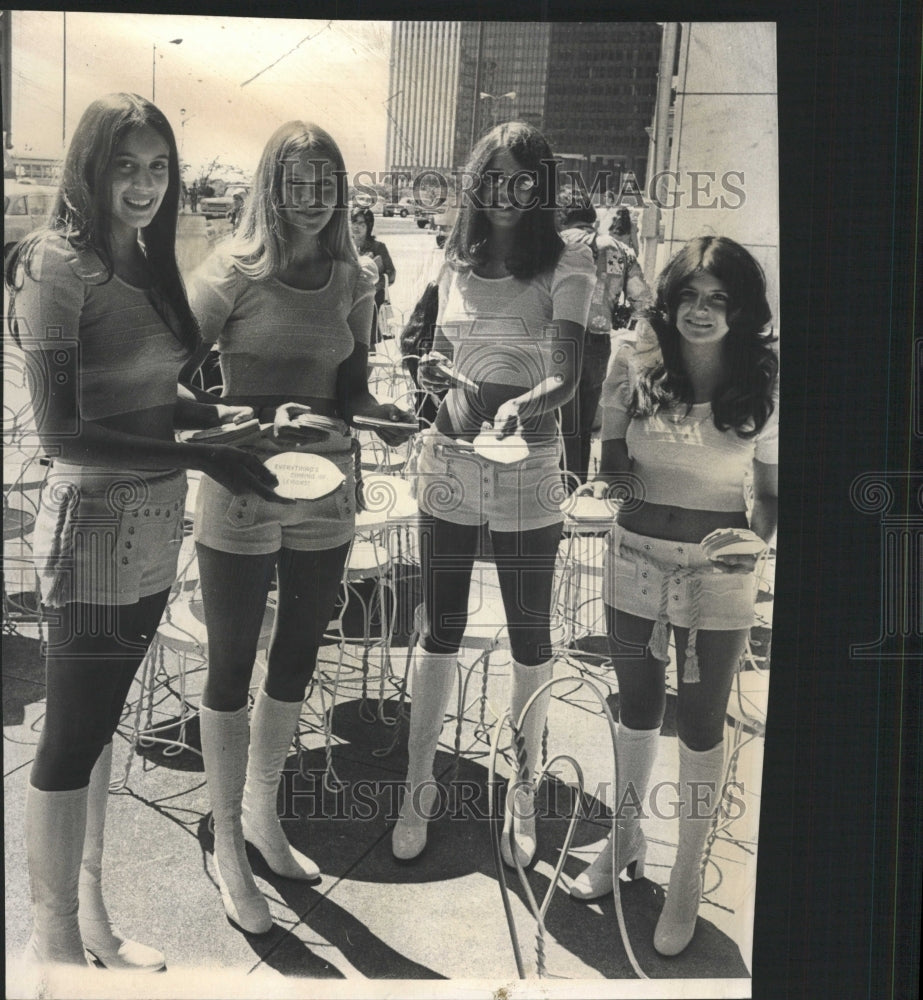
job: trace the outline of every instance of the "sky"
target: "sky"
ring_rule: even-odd
[[[155,101],[173,125],[183,160],[194,169],[216,157],[251,174],[266,140],[278,125],[295,118],[316,122],[332,134],[342,150],[350,175],[360,170],[380,171],[385,168],[386,109],[391,22],[68,12],[65,18],[61,11],[13,11],[11,148],[14,155],[59,157],[62,153],[62,119],[67,140],[85,108],[96,97],[114,91],[130,91],[151,99],[154,82]],[[156,45],[156,73],[152,68]]]

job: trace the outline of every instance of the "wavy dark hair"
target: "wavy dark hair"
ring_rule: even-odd
[[[658,278],[655,302],[648,317],[660,344],[662,359],[641,373],[630,407],[631,416],[649,417],[661,407],[681,402],[690,407],[694,401],[691,383],[682,358],[681,347],[682,339],[675,322],[681,291],[696,274],[707,273],[724,283],[728,295],[727,322],[729,331],[723,343],[728,376],[716,389],[711,400],[715,427],[721,432],[733,428],[741,439],[753,437],[762,429],[773,410],[773,389],[778,373],[778,358],[771,344],[777,340],[769,326],[773,315],[767,301],[765,275],[759,264],[744,247],[727,237],[705,236],[692,239],[672,257]]]
[[[507,122],[492,128],[476,144],[465,167],[465,176],[483,177],[494,154],[506,149],[526,171],[533,175],[538,184],[529,192],[530,207],[523,208],[521,221],[517,227],[514,251],[505,263],[509,273],[518,278],[529,279],[556,266],[564,249],[564,244],[557,232],[554,215],[554,196],[557,189],[557,172],[551,149],[541,132],[526,122]],[[466,270],[485,261],[489,225],[476,192],[466,192],[455,224],[446,243],[446,259],[455,270]]]
[[[153,279],[153,303],[166,323],[172,311],[178,321],[167,322],[176,337],[191,352],[198,341],[198,326],[190,308],[176,259],[175,247],[180,191],[179,159],[174,133],[165,116],[155,105],[138,95],[126,93],[113,93],[93,101],[84,112],[75,130],[63,163],[61,179],[47,224],[21,241],[5,261],[4,277],[14,299],[19,264],[30,276],[30,262],[37,246],[51,235],[62,237],[77,250],[92,250],[104,265],[104,283],[111,280],[114,270],[110,240],[111,224],[111,174],[113,158],[119,145],[131,130],[148,126],[165,141],[169,150],[168,185],[159,209],[150,224],[142,231],[145,253]],[[171,309],[165,310],[157,304],[158,294]]]

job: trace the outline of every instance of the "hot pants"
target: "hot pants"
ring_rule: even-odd
[[[355,463],[351,437],[337,434],[327,447],[311,447],[312,454],[320,452],[340,469],[346,479],[331,493],[316,500],[298,500],[293,504],[282,504],[264,499],[253,493],[235,495],[208,477],[203,477],[197,492],[194,531],[195,541],[216,550],[242,555],[260,555],[273,553],[282,548],[304,551],[324,550],[338,547],[351,539],[355,531],[356,497]],[[265,458],[280,451],[279,447],[265,446]]]
[[[457,524],[478,525],[487,523],[492,530],[503,532],[518,532],[545,527],[563,520],[560,506],[565,498],[560,466],[560,447],[558,442],[530,443],[528,456],[522,461],[509,464],[498,463],[477,455],[469,442],[456,440],[430,427],[422,436],[416,469],[415,490],[420,509],[433,516]]]
[[[122,470],[74,465],[55,461],[50,469],[43,484],[33,543],[33,552],[42,601],[48,607],[59,607],[72,602],[102,605],[128,605],[169,588],[176,578],[177,562],[183,535],[183,515],[187,484],[185,471]]]

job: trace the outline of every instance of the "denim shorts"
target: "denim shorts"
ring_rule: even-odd
[[[706,557],[700,545],[653,538],[630,532],[616,524],[611,532],[604,563],[603,596],[605,603],[620,611],[653,621],[666,621],[678,627],[723,631],[750,628],[754,621],[757,582],[756,573],[741,574],[718,571]]]
[[[477,455],[469,442],[454,440],[431,427],[422,434],[415,476],[415,493],[421,511],[453,523],[469,525],[488,524],[493,531],[518,532],[546,527],[564,520],[560,507],[565,498],[560,465],[560,447],[557,441],[530,445],[530,455],[520,462],[505,464],[495,462]]]
[[[333,493],[315,500],[298,500],[293,504],[283,504],[264,499],[254,493],[235,495],[207,476],[203,476],[197,492],[193,534],[195,541],[216,550],[243,555],[260,555],[273,553],[285,548],[302,551],[314,551],[335,548],[351,540],[355,531],[356,499],[355,461],[350,445],[350,439],[346,437],[346,450],[325,452],[324,456],[336,465],[346,478]]]
[[[33,554],[43,605],[54,608],[74,602],[101,605],[131,605],[146,597],[167,589],[174,584],[183,531],[183,515],[187,484],[185,471],[122,470],[74,465],[54,461],[43,484],[33,543]]]

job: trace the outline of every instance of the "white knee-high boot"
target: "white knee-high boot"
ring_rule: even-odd
[[[411,680],[412,696],[408,742],[408,763],[407,786],[399,818],[392,833],[392,850],[396,859],[406,861],[417,857],[426,845],[427,825],[436,801],[436,788],[432,771],[435,754],[444,724],[446,709],[457,679],[457,653],[432,653],[418,648],[414,655]]]
[[[319,878],[320,870],[312,860],[292,847],[283,832],[276,808],[277,793],[281,771],[291,746],[302,708],[302,702],[285,702],[274,699],[261,687],[256,696],[250,727],[250,744],[242,806],[242,826],[245,839],[257,848],[271,869],[277,874],[285,877],[311,881]]]
[[[626,815],[617,819],[619,835],[619,858],[620,870],[627,870],[632,879],[643,877],[646,852],[646,842],[635,807],[642,808],[658,747],[660,728],[648,730],[633,730],[619,723],[617,728],[618,782],[618,800],[614,806]],[[613,888],[613,860],[611,834],[599,855],[571,884],[570,894],[578,899],[592,900],[610,893]]]
[[[203,705],[200,709],[200,728],[203,757],[213,814],[216,875],[223,904],[230,920],[249,933],[266,933],[273,925],[268,904],[255,882],[247,859],[241,823],[241,813],[249,744],[248,706],[232,712],[215,711]]]
[[[515,867],[510,841],[511,831],[520,864],[524,867],[531,863],[536,850],[534,776],[541,765],[541,746],[551,694],[550,688],[539,696],[533,704],[519,731],[519,745],[514,744],[517,769],[511,779],[513,786],[506,799],[504,826],[501,838],[501,855],[505,865]],[[523,665],[514,660],[512,664],[512,678],[510,702],[511,725],[518,728],[523,709],[533,694],[553,676],[553,659],[534,666]]]
[[[88,788],[60,791],[41,791],[30,784],[27,789],[25,813],[25,832],[33,911],[33,931],[27,946],[25,958],[27,962],[42,965],[57,963],[88,966],[78,921],[78,886],[86,825]]]
[[[79,878],[79,928],[85,948],[107,968],[114,969],[155,972],[165,968],[164,955],[156,949],[126,938],[113,926],[104,902],[102,890],[102,867],[104,844],[104,829],[106,816],[113,748],[111,741],[103,747],[91,774],[87,800],[86,832]]]
[[[692,939],[702,892],[702,855],[714,812],[720,802],[724,769],[724,742],[707,751],[693,751],[679,740],[679,800],[681,809],[676,860],[672,869],[665,903],[655,930],[654,947],[661,955],[674,956],[683,951]]]

